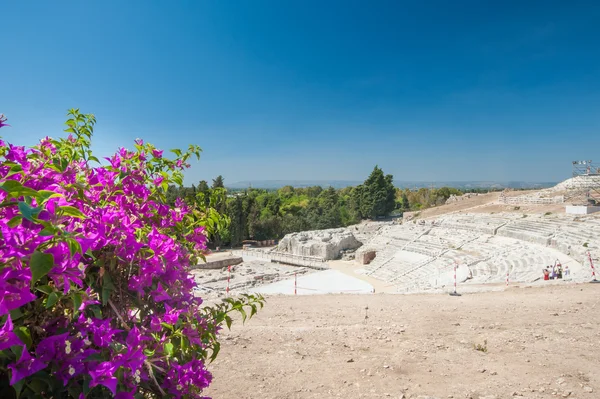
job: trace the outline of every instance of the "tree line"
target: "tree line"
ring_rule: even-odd
[[[217,176],[210,185],[205,181],[200,181],[197,186],[185,187],[169,186],[166,195],[168,203],[174,204],[178,197],[188,201],[202,201],[224,215],[229,219],[226,227],[220,229],[210,238],[212,246],[239,246],[245,240],[265,240],[282,238],[285,234],[302,231],[342,227],[354,224],[366,219],[375,219],[401,213],[405,211],[422,209],[443,204],[452,195],[462,195],[463,191],[454,188],[444,187],[438,189],[422,188],[418,190],[398,189],[393,186],[393,175],[385,175],[377,165],[362,185],[337,189],[317,186],[301,188],[286,186],[276,190],[271,190],[251,188],[242,190],[225,190],[223,176]]]

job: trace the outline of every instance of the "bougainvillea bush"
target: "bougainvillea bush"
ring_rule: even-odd
[[[200,398],[212,379],[205,365],[215,358],[219,350],[217,335],[222,324],[231,325],[231,312],[240,312],[244,321],[248,310],[251,317],[263,303],[263,298],[249,295],[207,307],[194,294],[195,284],[188,267],[199,261],[206,248],[206,237],[225,222],[214,209],[180,201],[173,207],[167,206],[164,195],[169,184],[180,184],[190,156],[199,156],[199,147],[191,146],[187,152],[172,150],[174,159],[169,159],[150,144],[136,139],[134,151],[122,149],[102,163],[92,155],[90,147],[95,117],[71,109],[67,123],[68,137],[60,139],[44,138],[37,146],[28,149],[0,141],[0,397],[47,398],[153,398],[157,397]],[[0,127],[6,126],[6,118],[0,117]]]

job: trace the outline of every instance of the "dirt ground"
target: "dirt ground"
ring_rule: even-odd
[[[565,204],[539,205],[507,205],[498,201],[500,193],[494,192],[479,195],[466,199],[448,204],[426,209],[419,212],[417,219],[426,219],[433,218],[448,214],[473,213],[482,213],[486,214],[501,213],[540,214],[550,213],[551,214],[565,214]],[[516,191],[508,192],[506,196],[517,196],[534,193],[536,190],[530,191]],[[413,214],[417,212],[410,212]]]
[[[499,192],[493,192],[474,196],[470,198],[459,201],[453,203],[425,209],[418,212],[419,214],[418,219],[421,219],[433,217],[451,213],[457,213],[461,211],[469,210],[475,207],[482,206],[498,200],[499,196]]]
[[[231,331],[223,331],[221,354],[211,367],[216,380],[206,394],[216,399],[245,398],[446,398],[498,399],[503,398],[600,398],[600,284],[559,285],[540,288],[512,287],[505,291],[473,294],[454,297],[447,295],[346,295],[269,297],[265,309],[244,325],[234,324]],[[486,351],[475,350],[474,345],[481,345]]]

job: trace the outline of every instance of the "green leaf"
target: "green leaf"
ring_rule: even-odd
[[[33,286],[39,279],[48,274],[48,273],[52,268],[54,264],[54,258],[52,254],[47,254],[36,251],[31,255],[30,262],[30,268],[32,273],[31,286]]]
[[[79,293],[74,293],[73,296],[73,301],[74,313],[77,313],[83,301],[82,299],[82,295]]]
[[[30,221],[35,222],[37,221],[34,218],[39,214],[42,209],[42,207],[36,207],[34,208],[22,201],[18,201],[18,207],[20,211],[24,218]]]
[[[106,306],[106,303],[107,304],[111,294],[114,289],[115,288],[110,275],[106,270],[103,276],[103,278],[102,295],[101,293],[102,301],[103,305]]]
[[[174,152],[173,153],[180,157],[182,154],[181,150],[177,149],[171,149],[170,152]]]
[[[6,178],[7,178],[11,176],[22,172],[22,167],[20,164],[16,164],[16,165],[11,166],[9,172],[3,177]]]
[[[49,199],[54,198],[63,197],[63,195],[49,190],[39,190],[36,195],[36,198],[38,202],[38,204],[42,204],[48,201]]]
[[[23,347],[21,346],[11,346],[10,350],[11,350],[18,360],[21,356],[22,355]]]
[[[247,315],[245,311],[241,305],[239,308],[240,309],[237,309],[242,316],[242,321],[244,324],[247,318]]]
[[[15,390],[16,396],[18,399],[22,390],[25,385],[26,379],[21,379],[21,380],[15,383],[12,387]]]
[[[70,237],[65,239],[68,245],[70,251],[70,255],[73,257],[76,253],[78,253],[82,254],[82,248],[79,242],[72,238]]]
[[[30,348],[32,344],[32,341],[30,332],[27,327],[23,326],[19,326],[19,327],[14,328],[13,332],[17,335],[20,340],[28,347],[26,348]]]
[[[58,302],[59,298],[58,294],[56,292],[52,292],[48,297],[45,305],[46,309],[52,308],[57,302]]]
[[[58,230],[58,229],[53,226],[46,226],[45,228],[41,230],[38,234],[40,236],[51,236],[55,235]]]
[[[20,309],[21,308],[16,308],[10,311],[10,313],[11,319],[14,321],[19,319],[24,316],[24,315]]]
[[[36,287],[36,290],[40,291],[48,295],[49,295],[54,292],[54,289],[48,285],[41,285]]]
[[[151,357],[154,356],[155,352],[155,350],[145,349],[144,348],[143,352],[147,357]]]
[[[97,306],[89,306],[85,309],[91,309],[94,314],[94,317],[98,319],[102,319],[102,313],[99,307]]]
[[[87,396],[91,390],[89,386],[91,381],[92,380],[88,377],[84,377],[83,388],[84,397],[85,396]]]
[[[15,180],[7,180],[1,183],[0,184],[0,189],[10,194],[22,188],[23,187],[21,183]]]
[[[173,356],[174,346],[171,342],[164,344],[164,350],[166,355],[169,356]]]
[[[211,363],[216,359],[218,354],[220,350],[220,343],[216,341],[215,340],[213,347],[212,355],[211,356],[210,361]]]
[[[177,174],[175,175],[174,173],[173,179],[172,177],[173,182],[180,186],[184,185],[183,184],[183,179],[181,175]]]
[[[21,224],[23,218],[19,215],[15,216],[11,219],[8,221],[7,225],[12,228],[13,228]]]
[[[225,321],[227,326],[230,331],[231,327],[233,321],[231,317],[227,315],[225,317]]]
[[[81,219],[85,219],[85,215],[78,209],[72,206],[63,206],[58,208],[63,212],[63,216],[64,215],[76,217]]]
[[[48,384],[44,381],[40,379],[35,378],[31,378],[27,385],[32,391],[38,395],[40,395],[37,397],[42,397],[41,393],[47,390],[48,386]]]

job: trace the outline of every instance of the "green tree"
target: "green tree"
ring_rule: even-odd
[[[355,202],[358,207],[361,218],[367,218],[374,219],[380,216],[386,216],[395,209],[395,195],[396,191],[393,185],[393,175],[384,175],[383,171],[376,165],[373,171],[362,186],[358,186],[354,198]]]
[[[209,190],[210,189],[206,180],[201,180],[198,184],[197,190],[200,192],[205,193],[207,193]]]
[[[222,176],[220,175],[213,179],[212,189],[219,188],[224,188],[224,180]]]
[[[404,210],[408,210],[410,209],[410,205],[408,197],[404,191],[401,196],[402,208]]]
[[[229,235],[229,244],[232,246],[239,246],[244,239],[245,226],[245,216],[243,212],[243,199],[239,196],[234,197],[236,198],[232,198],[227,201],[227,214],[230,218]]]

